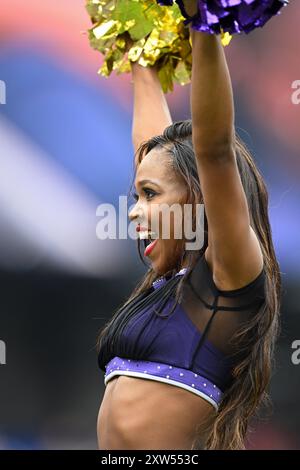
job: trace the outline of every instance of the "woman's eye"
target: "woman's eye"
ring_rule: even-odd
[[[152,190],[147,188],[143,188],[143,190],[146,195],[147,199],[152,199],[152,198],[156,193]],[[137,193],[133,193],[133,198],[137,201],[139,199],[139,195]]]
[[[152,190],[145,188],[143,189],[148,198],[149,198],[149,196],[151,200],[154,195],[155,195],[155,192]],[[151,195],[152,197],[150,197]]]

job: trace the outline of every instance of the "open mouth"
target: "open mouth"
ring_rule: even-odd
[[[144,245],[145,247],[149,245],[151,243],[157,238],[155,232],[150,232],[144,231],[146,232],[141,232],[139,233],[139,237],[142,241],[143,239]]]
[[[157,237],[155,232],[151,232],[143,231],[145,232],[140,232],[139,235],[140,239],[144,242],[144,246],[145,250],[144,253],[146,257],[152,250],[156,244],[157,240]]]

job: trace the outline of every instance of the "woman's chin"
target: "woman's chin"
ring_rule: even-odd
[[[158,275],[162,275],[162,270],[160,266],[158,265],[157,264],[155,261],[151,261],[151,265],[154,272]]]
[[[153,270],[157,275],[161,276],[165,274],[166,270],[163,264],[154,259],[155,260],[151,260],[151,265]]]
[[[171,270],[174,268],[171,266],[166,262],[165,263],[161,260],[158,261],[154,259],[151,261],[152,268],[158,276],[163,276]]]
[[[166,274],[168,272],[175,268],[174,263],[170,264],[170,259],[172,259],[172,250],[167,250],[169,251],[158,249],[161,247],[157,246],[156,246],[149,255],[148,258],[151,264],[152,268],[158,276],[162,276]],[[168,257],[167,252],[171,254]],[[162,250],[164,254],[163,256],[162,254]]]

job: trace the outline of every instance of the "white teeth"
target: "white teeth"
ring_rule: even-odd
[[[139,232],[139,238],[142,239],[148,239],[153,237],[154,239],[155,237],[155,232],[149,232],[143,231],[145,232]]]

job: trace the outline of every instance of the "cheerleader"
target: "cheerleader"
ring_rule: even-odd
[[[137,242],[140,255],[148,270],[129,297],[102,328],[98,340],[98,361],[106,387],[98,415],[97,430],[99,449],[186,449],[244,449],[249,420],[267,400],[275,342],[278,336],[281,286],[280,270],[274,250],[268,213],[268,194],[263,178],[247,148],[235,131],[233,94],[230,76],[220,36],[196,30],[190,26],[192,49],[192,79],[190,97],[191,120],[173,122],[159,81],[156,67],[144,67],[132,62],[134,101],[132,136],[135,153],[134,194],[136,202],[129,214],[130,221],[135,224],[139,237]],[[193,207],[191,222],[195,230],[197,207],[204,208],[203,243],[197,250],[187,237],[175,238],[176,229],[184,226],[185,213],[179,222],[170,214],[170,237],[163,237],[160,207],[174,204]],[[189,1],[188,14],[194,14],[197,2]]]

